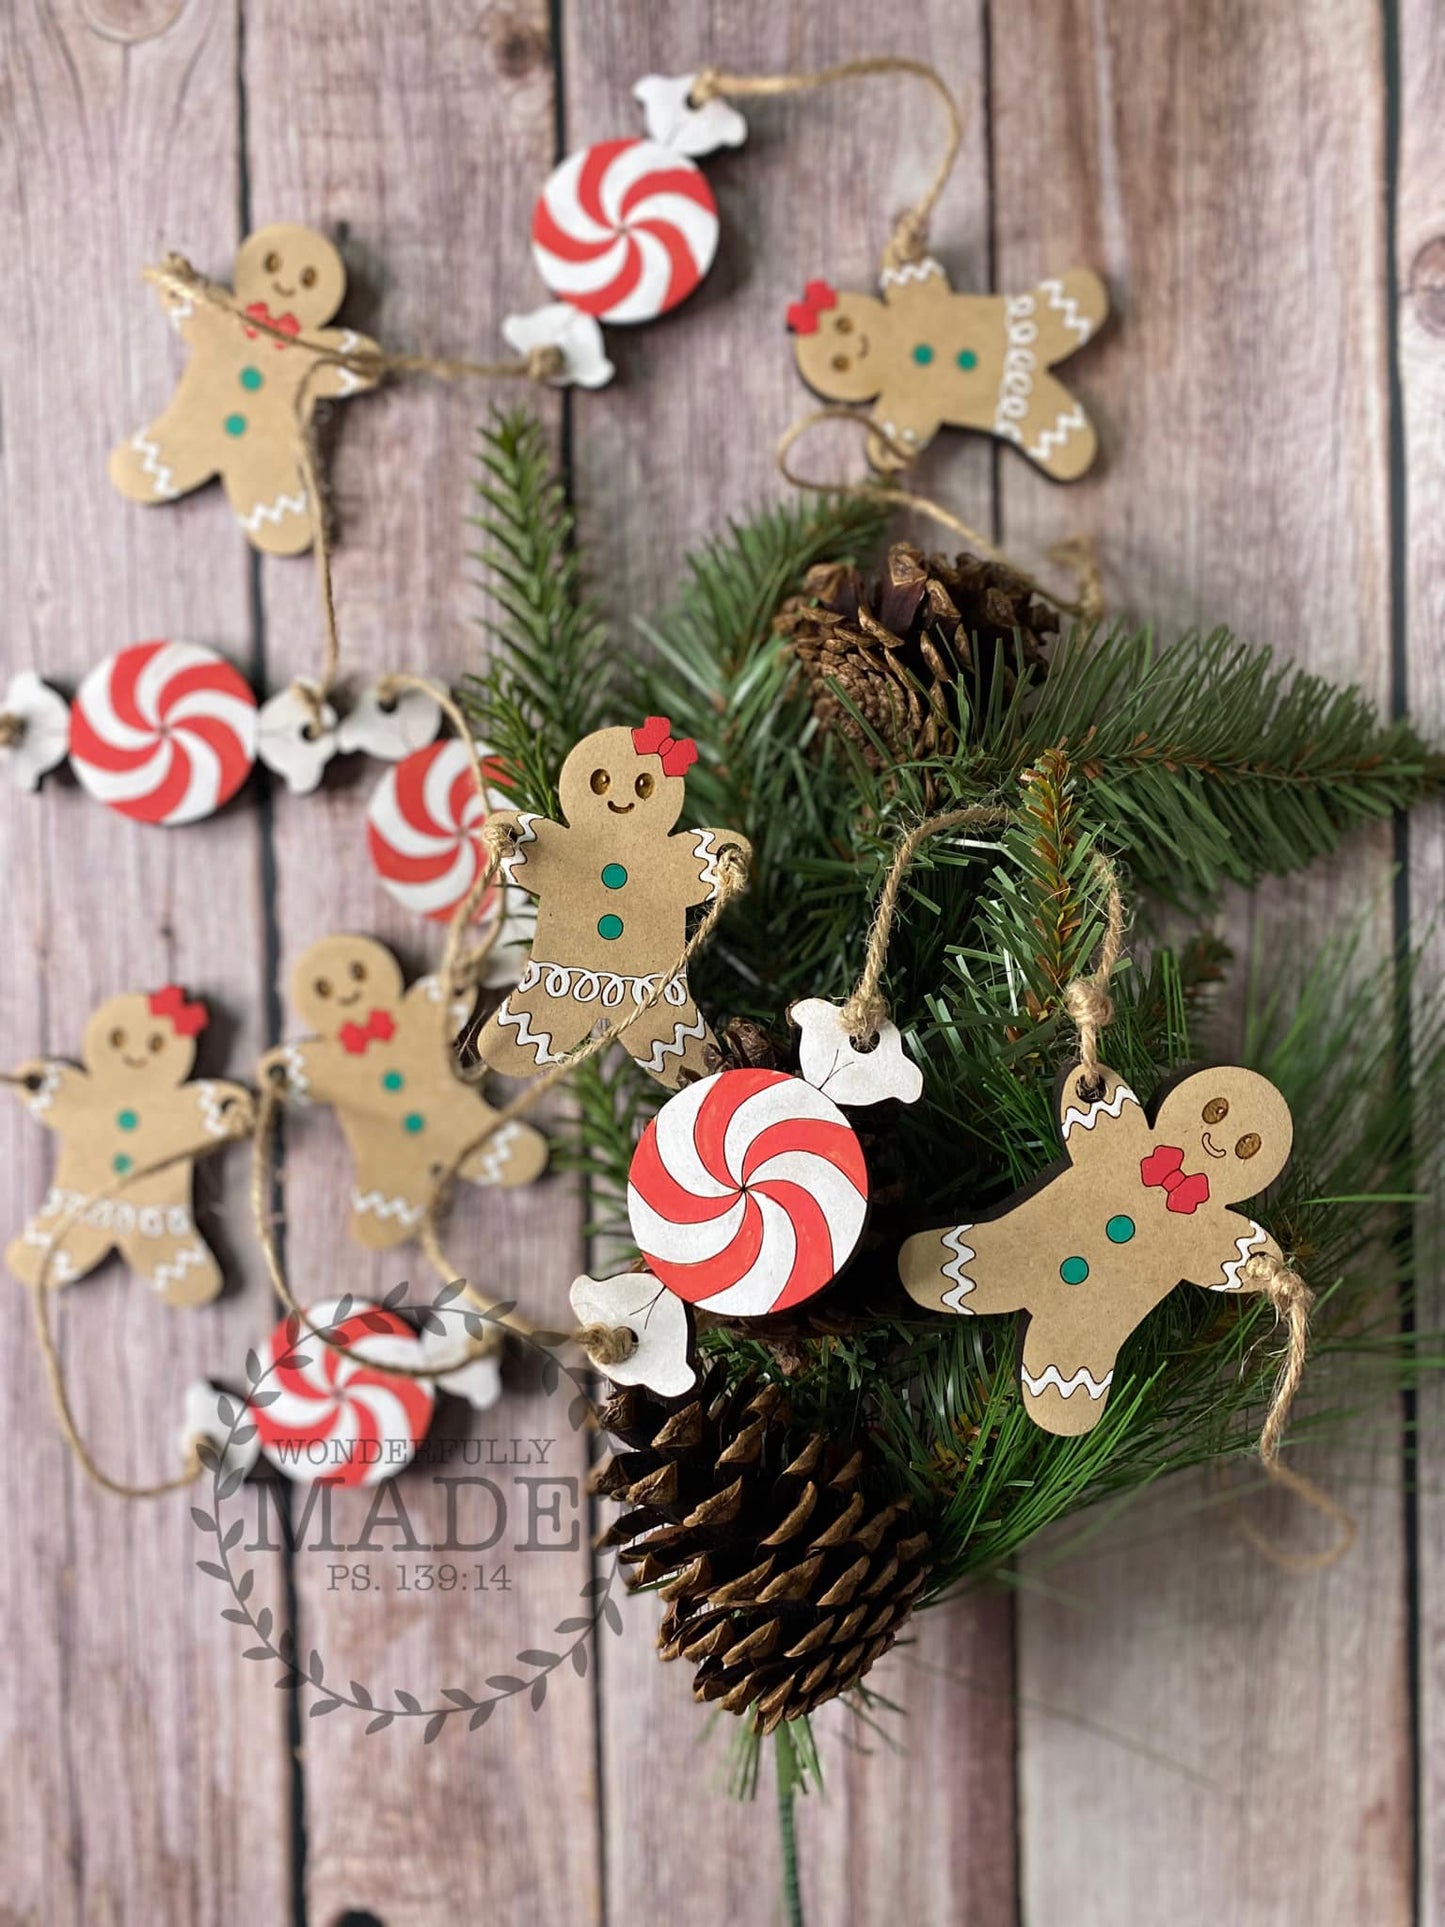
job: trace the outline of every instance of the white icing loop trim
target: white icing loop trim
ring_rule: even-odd
[[[1021,1367],[1022,1380],[1029,1393],[1037,1397],[1052,1386],[1066,1400],[1079,1388],[1086,1390],[1092,1399],[1101,1399],[1108,1391],[1114,1375],[1112,1369],[1100,1380],[1095,1380],[1086,1367],[1080,1366],[1067,1380],[1061,1375],[1057,1366],[1051,1363],[1040,1376],[1034,1378],[1025,1367]]]
[[[189,1210],[184,1206],[138,1205],[122,1199],[107,1198],[91,1199],[85,1194],[52,1187],[47,1193],[37,1215],[37,1222],[23,1233],[24,1241],[39,1246],[49,1245],[52,1234],[41,1228],[40,1221],[73,1213],[87,1226],[125,1236],[137,1232],[146,1237],[193,1235],[195,1228]]]
[[[974,1227],[970,1224],[961,1224],[941,1234],[941,1243],[956,1255],[942,1267],[942,1275],[955,1281],[954,1288],[944,1295],[941,1302],[955,1312],[971,1316],[975,1315],[972,1308],[962,1301],[976,1289],[977,1281],[966,1275],[962,1268],[976,1257],[976,1251],[964,1241],[964,1234]]]
[[[1211,1285],[1209,1289],[1216,1291],[1239,1291],[1247,1288],[1241,1276],[1243,1266],[1255,1252],[1267,1242],[1267,1233],[1251,1219],[1249,1232],[1235,1239],[1237,1257],[1223,1264],[1223,1282]]]
[[[1121,1115],[1122,1107],[1127,1102],[1138,1107],[1138,1099],[1126,1085],[1120,1082],[1111,1098],[1094,1102],[1084,1110],[1072,1105],[1066,1110],[1061,1125],[1061,1136],[1066,1142],[1075,1123],[1086,1130],[1093,1130],[1100,1116],[1107,1115],[1116,1119]]]
[[[202,1126],[207,1135],[216,1138],[228,1136],[229,1130],[226,1111],[223,1107],[224,1100],[216,1084],[208,1080],[198,1080],[194,1086],[200,1106]]]

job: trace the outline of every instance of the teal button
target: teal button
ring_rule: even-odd
[[[958,366],[965,371],[969,371],[976,367],[978,359],[977,354],[970,349],[961,350],[957,357]]]
[[[239,380],[244,389],[253,392],[260,389],[263,384],[264,377],[259,369],[253,366],[247,366],[241,370]]]
[[[1123,1244],[1128,1242],[1134,1237],[1136,1230],[1135,1222],[1129,1216],[1121,1214],[1109,1219],[1106,1226],[1106,1235],[1110,1241],[1116,1244]]]
[[[421,1114],[413,1112],[406,1115],[403,1121],[403,1127],[409,1134],[419,1134],[425,1127],[425,1120]]]
[[[628,879],[628,872],[622,864],[616,863],[608,863],[601,872],[601,880],[608,889],[620,889],[625,885]]]
[[[237,412],[226,417],[224,424],[225,432],[233,437],[239,437],[245,432],[247,425],[246,418]]]
[[[113,1170],[121,1176],[127,1173],[132,1169],[133,1161],[129,1155],[122,1152],[115,1154],[112,1160]]]
[[[600,919],[597,926],[599,935],[605,940],[615,940],[622,935],[624,927],[622,919],[614,914],[607,914]]]
[[[919,344],[912,349],[912,359],[921,366],[928,366],[934,359],[934,349],[929,344]]]
[[[1089,1276],[1089,1265],[1082,1256],[1072,1256],[1065,1259],[1060,1266],[1060,1274],[1062,1281],[1071,1286],[1082,1284]]]
[[[392,1069],[385,1072],[381,1080],[383,1089],[389,1092],[395,1092],[402,1089],[405,1081],[404,1076],[399,1070]]]
[[[122,1109],[117,1115],[116,1120],[117,1126],[124,1131],[132,1131],[137,1128],[139,1121],[138,1114],[132,1109]]]

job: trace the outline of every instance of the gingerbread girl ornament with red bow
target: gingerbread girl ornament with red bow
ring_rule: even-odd
[[[316,506],[309,501],[301,460],[301,440],[318,400],[344,398],[376,385],[375,379],[320,357],[318,349],[350,355],[377,345],[351,330],[323,327],[341,306],[347,281],[340,255],[325,237],[303,226],[279,224],[260,229],[241,244],[234,266],[235,295],[248,317],[284,334],[283,340],[224,308],[168,288],[162,294],[170,321],[190,349],[190,359],[167,410],[116,447],[110,458],[110,479],[123,496],[146,505],[173,501],[219,476],[253,546],[272,554],[297,554],[311,547]]]
[[[1025,1405],[1036,1424],[1066,1436],[1091,1431],[1103,1414],[1123,1341],[1178,1282],[1227,1293],[1264,1287],[1248,1266],[1256,1255],[1282,1261],[1281,1249],[1259,1223],[1230,1206],[1257,1195],[1281,1173],[1290,1153],[1293,1125],[1283,1096],[1266,1078],[1237,1066],[1196,1073],[1167,1089],[1151,1122],[1134,1094],[1114,1072],[1100,1065],[1098,1087],[1084,1090],[1077,1066],[1060,1081],[1059,1115],[1066,1162],[981,1219],[908,1238],[899,1255],[899,1274],[911,1298],[932,1309],[968,1316],[1015,1312],[1028,1315],[1020,1368]]]
[[[710,901],[719,889],[719,859],[726,848],[750,856],[748,840],[732,830],[698,829],[673,832],[685,799],[685,774],[698,755],[691,740],[674,738],[668,718],[653,717],[637,728],[606,728],[585,738],[568,754],[558,781],[565,824],[520,811],[492,818],[512,833],[512,850],[501,865],[504,878],[537,897],[537,925],[531,956],[520,982],[489,1020],[478,1045],[482,1056],[497,1071],[520,1078],[538,1075],[567,1055],[600,1022],[626,1027],[625,1046],[647,1072],[670,1089],[720,1068],[715,1037],[694,1004],[680,959],[686,940],[687,911]]]
[[[168,1304],[205,1303],[221,1290],[221,1268],[196,1227],[192,1201],[194,1159],[224,1139],[250,1130],[252,1095],[240,1084],[208,1079],[188,1081],[207,1009],[173,985],[151,994],[130,993],[109,999],[94,1011],[84,1033],[81,1067],[58,1060],[35,1060],[14,1072],[22,1098],[36,1120],[55,1132],[60,1144],[53,1180],[40,1208],[6,1251],[7,1267],[25,1284],[68,1285],[93,1270],[114,1250]]]
[[[379,942],[353,935],[333,935],[309,947],[298,959],[291,977],[292,1001],[317,1035],[273,1049],[262,1061],[263,1075],[278,1075],[288,1097],[300,1103],[321,1103],[334,1109],[353,1156],[351,1231],[357,1241],[372,1248],[388,1249],[415,1237],[444,1175],[496,1114],[476,1086],[455,1075],[446,1037],[468,1013],[464,1007],[444,1027],[441,985],[436,977],[421,978],[407,990],[396,958]],[[476,1185],[519,1186],[539,1176],[548,1158],[545,1138],[527,1123],[515,1119],[496,1130],[461,1164],[457,1176]]]

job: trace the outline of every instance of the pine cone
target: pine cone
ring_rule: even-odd
[[[718,1366],[688,1403],[664,1402],[638,1387],[617,1393],[599,1417],[622,1446],[593,1474],[593,1489],[633,1507],[600,1538],[603,1546],[617,1545],[632,1588],[656,1584],[668,1604],[659,1636],[660,1655],[694,1663],[694,1695],[750,1719],[761,1734],[852,1688],[896,1639],[930,1570],[929,1537],[908,1531],[909,1498],[878,1505],[865,1492],[866,1450],[834,1444],[820,1434],[792,1441],[784,1388],[749,1378],[730,1388]]]
[[[774,625],[792,644],[810,684],[813,710],[821,726],[857,742],[873,768],[887,761],[840,697],[844,697],[896,762],[950,752],[957,743],[964,708],[985,704],[995,666],[1001,666],[1006,690],[1012,690],[1021,674],[1038,681],[1047,673],[1047,651],[1059,632],[1059,614],[1008,566],[964,552],[951,562],[900,542],[889,550],[883,579],[870,585],[852,565],[823,563],[808,571],[803,593],[783,603]]]

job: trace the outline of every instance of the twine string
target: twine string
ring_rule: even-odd
[[[922,846],[931,838],[957,828],[1004,824],[1012,813],[1002,805],[977,804],[933,815],[916,825],[896,847],[876,904],[862,971],[841,1011],[849,1036],[859,1043],[871,1043],[889,1018],[889,1008],[880,990],[898,907],[903,879]]]
[[[1062,1002],[1078,1033],[1078,1088],[1081,1095],[1091,1100],[1101,1094],[1103,1085],[1098,1052],[1099,1035],[1112,1021],[1115,1009],[1107,988],[1121,953],[1125,921],[1124,907],[1115,867],[1097,849],[1093,854],[1093,866],[1107,893],[1106,925],[1094,972],[1073,979],[1064,987]]]
[[[0,712],[0,750],[10,749],[19,745],[25,736],[26,724],[24,717],[12,712]]]
[[[858,58],[818,70],[770,75],[736,75],[713,67],[700,71],[692,87],[691,103],[698,107],[715,98],[776,98],[820,90],[841,82],[878,76],[907,75],[927,83],[942,104],[947,124],[945,148],[921,197],[896,220],[883,254],[884,268],[896,269],[919,261],[925,253],[929,220],[955,165],[963,137],[963,120],[952,94],[936,68],[924,61],[890,55]]]
[[[1030,590],[1062,612],[1088,624],[1100,622],[1104,612],[1101,574],[1093,538],[1082,534],[1065,539],[1049,551],[1049,558],[1076,575],[1075,599],[1066,600],[943,504],[895,483],[823,481],[800,473],[789,459],[796,444],[818,424],[829,421],[849,422],[886,446],[907,467],[915,455],[863,412],[844,404],[829,404],[815,409],[788,426],[775,449],[776,466],[784,481],[803,491],[865,501],[925,515],[960,538],[977,553],[1010,570]]]

